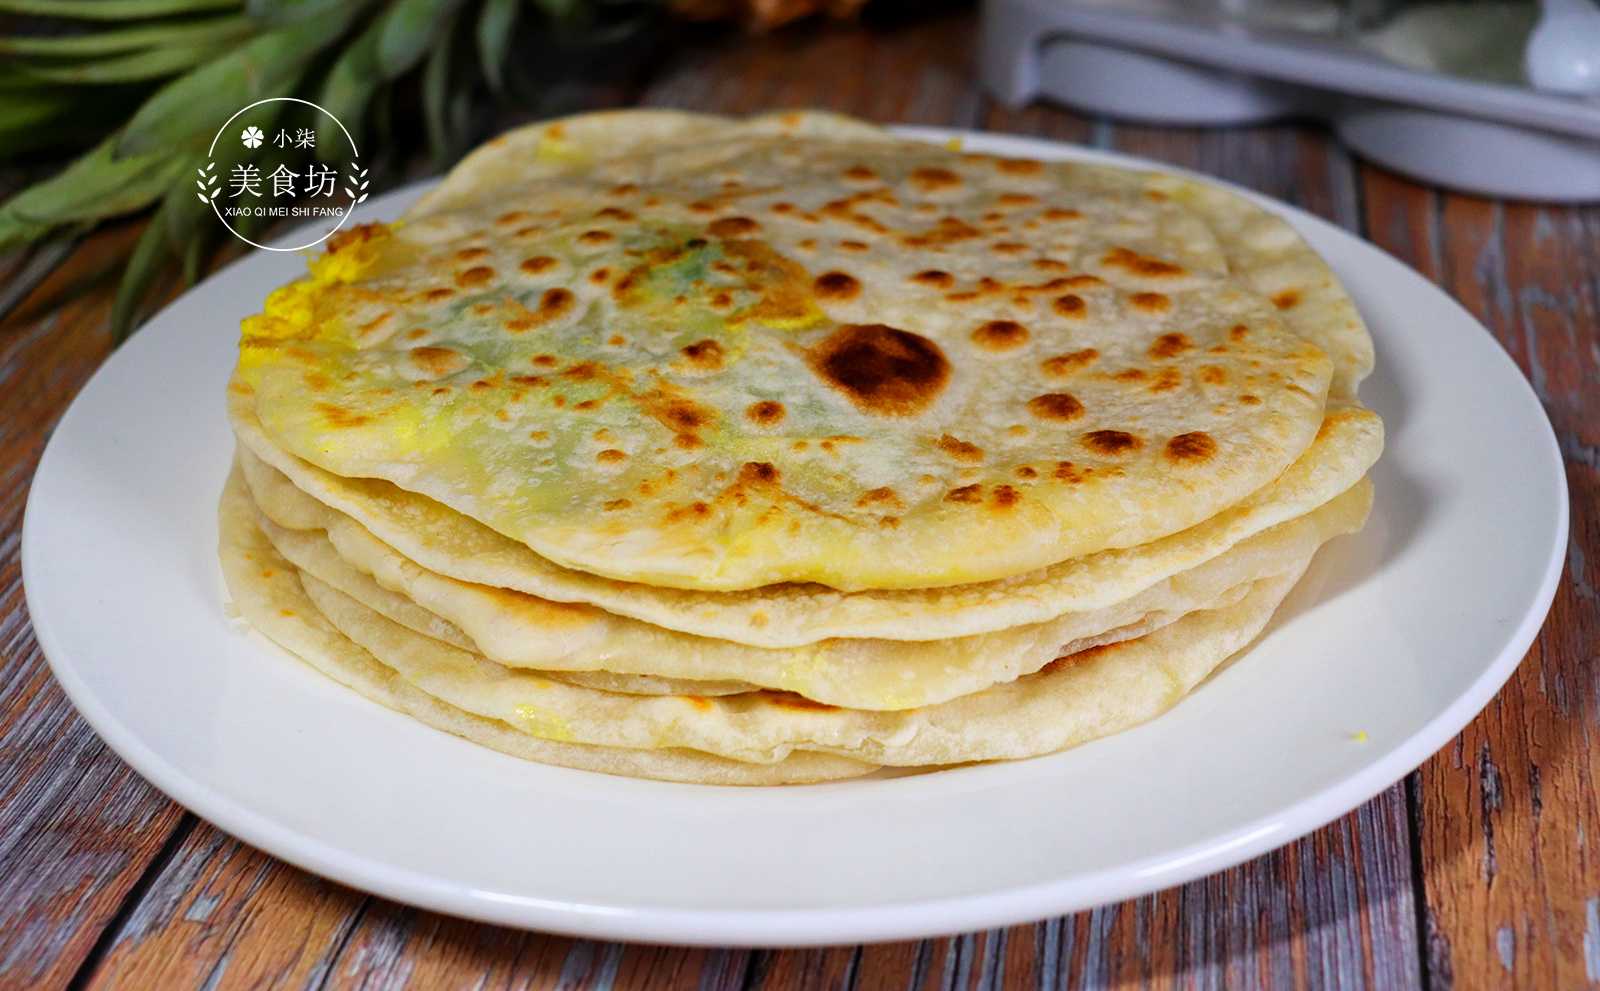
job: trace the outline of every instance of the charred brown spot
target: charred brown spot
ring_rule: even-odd
[[[947,288],[953,285],[955,280],[951,273],[935,269],[920,271],[911,277],[911,281],[921,285],[937,288]]]
[[[634,214],[627,210],[613,206],[608,206],[596,212],[595,217],[598,219],[606,219],[625,222],[634,219]]]
[[[410,361],[421,372],[430,378],[438,378],[455,373],[466,367],[471,362],[465,355],[451,349],[439,347],[425,346],[412,349],[408,352]]]
[[[1164,313],[1170,310],[1172,306],[1172,301],[1166,294],[1151,292],[1140,292],[1132,295],[1129,299],[1130,305],[1142,312],[1150,314],[1157,314]]]
[[[1062,378],[1067,377],[1095,362],[1099,356],[1097,349],[1089,348],[1048,358],[1041,362],[1041,369],[1049,376]]]
[[[456,295],[455,290],[447,287],[440,287],[431,289],[424,293],[424,299],[429,302],[440,302],[452,298]]]
[[[953,171],[938,167],[921,167],[913,171],[909,177],[910,183],[925,192],[930,192],[959,187],[962,183],[961,177]]]
[[[1036,469],[1029,465],[1017,466],[1013,473],[1020,479],[1029,480],[1037,478],[1039,473]]]
[[[1281,310],[1289,309],[1295,307],[1301,300],[1301,294],[1296,290],[1291,289],[1278,293],[1272,297],[1272,301],[1277,308]]]
[[[935,443],[940,450],[957,461],[976,462],[982,462],[984,455],[983,449],[974,444],[961,440],[946,432]]]
[[[758,222],[750,218],[741,216],[718,218],[707,227],[707,231],[714,236],[727,239],[748,237],[756,233],[761,229]]]
[[[785,418],[786,410],[781,402],[770,400],[765,400],[750,404],[746,410],[746,416],[754,423],[760,426],[767,427],[773,426],[779,423]]]
[[[740,480],[749,484],[771,485],[777,483],[780,479],[780,473],[774,465],[768,462],[747,462],[740,467]]]
[[[1164,260],[1142,255],[1128,249],[1119,247],[1108,252],[1102,259],[1102,263],[1108,267],[1119,268],[1131,274],[1149,278],[1173,278],[1187,274],[1182,267]]]
[[[973,484],[952,489],[945,494],[945,501],[970,504],[981,502],[983,497],[982,486],[978,484]]]
[[[1083,215],[1079,210],[1064,208],[1049,208],[1042,215],[1046,221],[1060,222],[1081,219]]]
[[[838,271],[830,271],[819,276],[814,280],[813,288],[816,295],[824,299],[842,301],[855,298],[861,292],[861,285],[857,279],[846,273]]]
[[[458,261],[466,262],[476,260],[487,256],[489,253],[487,249],[482,247],[468,247],[460,250],[456,252],[455,257]]]
[[[630,500],[624,498],[622,499],[611,500],[602,504],[602,509],[609,512],[620,511],[631,507],[632,504]]]
[[[486,266],[474,266],[456,274],[456,284],[463,288],[473,288],[485,285],[493,279],[496,273],[492,267]]]
[[[1237,324],[1230,328],[1229,335],[1230,339],[1236,342],[1241,342],[1249,335],[1249,328],[1243,324]]]
[[[1059,315],[1075,319],[1085,317],[1087,310],[1086,302],[1078,295],[1069,293],[1055,299],[1052,304],[1052,309]]]
[[[903,502],[892,487],[879,487],[863,493],[856,502],[857,508],[863,508],[879,506],[903,507]]]
[[[1195,463],[1210,459],[1217,451],[1216,441],[1207,433],[1198,431],[1176,435],[1169,440],[1165,448],[1166,457],[1170,460],[1181,463]]]
[[[880,324],[843,326],[812,348],[808,355],[811,367],[826,382],[843,392],[859,409],[882,415],[904,415],[918,412],[930,404],[947,385],[952,370],[937,343],[912,332]]]
[[[371,422],[371,417],[351,411],[330,403],[318,403],[316,407],[330,426],[336,428],[352,428],[361,426]]]
[[[1242,405],[1253,406],[1262,404],[1261,398],[1252,394],[1243,394],[1238,398]]]
[[[994,243],[990,249],[997,254],[1006,255],[1014,255],[1023,253],[1028,250],[1028,246],[1020,242],[1008,241]]]
[[[993,351],[1006,351],[1020,347],[1028,341],[1030,335],[1026,327],[1014,321],[1006,320],[994,320],[982,324],[971,333],[971,340],[980,347]]]
[[[1037,202],[1037,197],[1030,194],[1022,193],[1003,193],[997,198],[997,202],[1002,205],[1009,206],[1024,206],[1031,205]]]
[[[846,179],[859,182],[868,182],[876,180],[878,176],[876,172],[866,165],[856,164],[844,170],[842,174]]]
[[[1035,160],[1013,159],[1002,159],[995,159],[995,168],[1001,173],[1011,175],[1032,175],[1037,174],[1043,170],[1043,164]]]
[[[586,231],[578,237],[579,243],[588,246],[598,246],[607,244],[615,240],[615,235],[605,230],[595,229]]]
[[[723,347],[716,340],[706,339],[684,346],[681,351],[691,366],[702,371],[716,371],[723,367],[725,355]]]
[[[348,247],[366,242],[379,234],[382,225],[369,223],[357,225],[349,230],[341,231],[334,234],[327,239],[327,249],[329,253],[336,253]]]
[[[531,219],[531,215],[525,211],[519,210],[514,210],[501,214],[496,218],[495,223],[502,226],[509,226],[519,224]]]
[[[1151,392],[1161,393],[1175,390],[1182,385],[1182,375],[1176,368],[1164,367],[1158,371],[1148,388]]]
[[[991,496],[991,502],[997,509],[1008,509],[1016,505],[1021,499],[1020,493],[1013,486],[1001,484],[995,487]]]
[[[627,455],[623,451],[616,449],[606,449],[601,451],[596,455],[596,459],[600,464],[611,465],[619,464],[626,459]]]
[[[1133,434],[1116,430],[1097,430],[1084,435],[1082,439],[1084,446],[1100,454],[1111,456],[1126,454],[1138,449],[1142,444],[1141,440]]]
[[[1061,421],[1069,421],[1080,417],[1084,411],[1084,406],[1077,398],[1068,393],[1046,393],[1030,399],[1027,404],[1029,411],[1041,419]]]
[[[1148,350],[1149,356],[1154,359],[1170,359],[1194,348],[1192,341],[1185,335],[1181,333],[1168,333],[1157,338]]]
[[[519,269],[526,274],[535,275],[541,274],[555,267],[557,263],[555,258],[548,256],[537,256],[523,259],[519,265]]]

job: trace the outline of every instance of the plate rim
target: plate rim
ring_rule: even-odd
[[[1492,700],[1526,654],[1546,620],[1563,574],[1570,535],[1570,497],[1564,462],[1550,417],[1527,378],[1492,332],[1446,290],[1363,237],[1299,207],[1204,173],[1154,160],[1037,136],[971,129],[896,125],[891,130],[910,138],[935,142],[959,141],[1004,152],[1005,145],[1036,157],[1097,162],[1194,177],[1243,195],[1297,226],[1353,240],[1374,257],[1436,294],[1493,344],[1495,359],[1522,387],[1501,400],[1529,402],[1544,427],[1540,445],[1557,484],[1556,533],[1531,610],[1525,612],[1499,652],[1472,683],[1437,715],[1376,759],[1302,800],[1173,850],[1088,873],[980,893],[879,902],[836,909],[717,909],[619,906],[485,891],[462,892],[462,886],[421,871],[393,866],[288,827],[210,788],[164,758],[121,722],[71,665],[50,621],[40,622],[30,580],[37,553],[35,500],[39,490],[32,482],[57,454],[57,436],[121,352],[150,345],[138,336],[103,360],[62,414],[34,472],[23,520],[21,561],[24,596],[39,647],[70,703],[111,750],[157,790],[234,837],[301,869],[404,904],[489,923],[593,939],[706,946],[803,946],[927,938],[1035,920],[1140,896],[1232,867],[1294,841],[1365,803],[1435,754]],[[393,189],[383,199],[419,193],[441,180],[436,176]],[[253,251],[226,265],[188,291],[183,297],[258,255]],[[156,322],[183,298],[178,297],[149,318]]]

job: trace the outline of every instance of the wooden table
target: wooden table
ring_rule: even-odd
[[[243,845],[173,804],[121,764],[76,715],[50,677],[30,628],[20,583],[20,527],[28,480],[56,417],[111,347],[106,327],[116,257],[130,230],[93,236],[0,327],[0,865],[0,987],[386,987],[963,988],[1124,985],[1576,988],[1600,980],[1600,859],[1588,845],[1600,832],[1594,781],[1600,770],[1600,365],[1600,209],[1515,205],[1438,192],[1353,160],[1318,129],[1294,124],[1207,131],[1116,126],[1048,108],[1009,112],[982,96],[973,82],[970,13],[889,28],[804,27],[761,41],[705,35],[637,79],[586,100],[742,113],[770,107],[823,106],[874,119],[1020,132],[1126,150],[1228,178],[1305,207],[1363,235],[1444,286],[1493,331],[1531,380],[1561,435],[1574,507],[1568,571],[1545,629],[1505,690],[1450,746],[1368,804],[1307,838],[1231,871],[1149,897],[1045,922],[916,943],[777,952],[604,945],[469,923],[394,904],[310,876]]]

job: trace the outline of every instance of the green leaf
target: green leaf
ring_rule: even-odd
[[[320,104],[343,123],[353,136],[359,139],[367,108],[376,89],[383,83],[393,80],[415,66],[438,36],[439,28],[462,0],[397,0],[373,21],[345,51],[330,70],[319,97]],[[336,155],[337,127],[331,120],[322,119],[318,129],[318,147]]]
[[[137,210],[166,194],[188,165],[183,156],[168,147],[148,154],[117,158],[113,153],[116,137],[108,138],[55,176],[24,190],[0,205],[0,250],[31,241],[70,221],[97,220]]]
[[[45,81],[71,85],[122,83],[164,78],[206,62],[214,57],[216,49],[213,43],[162,47],[76,64],[41,65],[22,63],[18,66],[22,72]]]
[[[487,0],[480,12],[476,28],[476,37],[481,71],[492,92],[497,95],[503,94],[505,84],[504,64],[509,54],[520,0]]]
[[[362,4],[351,2],[330,13],[265,34],[162,87],[132,116],[117,145],[118,154],[133,155],[209,134],[240,109],[261,98],[282,95],[292,90],[318,52],[336,41]]]
[[[452,44],[456,18],[452,17],[448,22],[441,37],[435,43],[425,65],[422,82],[422,95],[425,125],[429,147],[435,164],[440,166],[447,160],[452,142],[448,119],[448,105],[450,97]]]
[[[545,15],[555,20],[564,20],[570,18],[577,10],[579,6],[578,0],[533,0],[534,5],[538,7]]]
[[[229,9],[239,9],[242,0],[0,0],[0,13],[33,14],[81,20],[128,20],[140,18],[174,16]]]
[[[278,25],[321,15],[345,4],[348,0],[246,0],[245,8],[248,16],[257,21]]]
[[[100,30],[74,34],[43,36],[36,35],[0,37],[0,52],[29,56],[64,57],[101,55],[167,46],[193,45],[201,42],[220,41],[250,33],[255,26],[249,17],[232,16]]]
[[[140,306],[162,272],[164,264],[170,256],[165,230],[165,204],[150,221],[137,243],[124,271],[112,308],[110,322],[114,341],[121,343],[131,331]]]
[[[446,27],[453,17],[462,0],[397,0],[383,16],[378,52],[379,65],[385,80],[394,80],[416,65],[431,47],[440,43]]]

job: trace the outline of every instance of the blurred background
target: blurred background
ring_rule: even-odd
[[[815,33],[824,22],[853,22],[883,37],[977,5],[913,0],[0,0],[0,300],[1,319],[89,232],[104,223],[154,217],[116,252],[120,284],[110,320],[117,340],[129,333],[163,287],[196,279],[225,251],[242,251],[185,181],[219,126],[234,111],[265,97],[297,95],[326,107],[355,134],[377,191],[446,168],[474,143],[520,122],[612,104],[670,55],[706,45],[759,45],[781,53],[783,35]],[[1044,99],[1113,119],[1216,126],[1287,117],[1319,118],[1357,151],[1403,173],[1444,186],[1498,195],[1570,200],[1600,197],[1600,103],[1600,5],[1591,0],[1426,0],[991,0],[977,15],[977,70],[987,91],[1012,107]],[[828,69],[868,87],[881,83],[870,60]],[[271,236],[271,220],[256,218],[241,233]],[[781,89],[755,103],[783,105]]]

